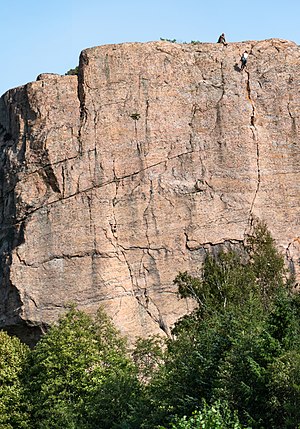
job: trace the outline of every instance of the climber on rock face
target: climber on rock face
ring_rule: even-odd
[[[223,45],[227,45],[225,38],[225,34],[223,32],[219,37],[217,44],[218,43],[222,43]]]
[[[246,51],[242,54],[241,59],[241,71],[244,70],[245,66],[246,68],[248,56],[249,55],[247,51]]]

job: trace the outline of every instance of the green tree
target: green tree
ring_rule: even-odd
[[[171,424],[170,429],[239,429],[245,428],[240,423],[236,413],[231,412],[231,411],[226,403],[222,403],[218,401],[209,406],[204,401],[202,409],[198,411],[193,412],[192,416],[188,417],[184,416],[180,418],[175,418]],[[161,427],[161,429],[165,429],[166,428]]]
[[[284,353],[277,357],[268,367],[267,382],[267,386],[269,391],[268,400],[268,405],[270,410],[269,417],[270,426],[280,428],[291,429],[300,428],[300,422],[300,355],[299,351],[292,350]]]
[[[136,342],[135,347],[132,354],[133,360],[138,372],[139,378],[146,385],[153,377],[163,363],[163,357],[164,353],[163,351],[165,342],[162,337],[158,336],[154,336],[146,338],[139,338]]]
[[[79,310],[72,309],[58,321],[40,341],[32,352],[30,363],[27,370],[27,389],[32,405],[32,421],[34,429],[79,428],[114,428],[127,417],[135,400],[139,388],[134,368],[126,354],[125,343],[104,312],[100,310],[95,320]]]
[[[287,270],[286,270],[283,257],[276,248],[274,240],[269,232],[265,223],[256,221],[255,226],[254,233],[248,237],[247,250],[250,257],[250,264],[257,281],[264,305],[267,305],[276,296],[278,292],[284,285],[286,278]]]
[[[273,240],[264,223],[257,223],[253,233],[248,239],[245,250],[219,252],[217,256],[207,255],[200,278],[195,278],[186,273],[180,273],[175,280],[181,297],[194,298],[196,305],[195,311],[178,321],[173,330],[174,339],[169,340],[163,366],[150,383],[149,388],[153,406],[148,415],[148,427],[154,427],[154,423],[167,424],[175,416],[191,415],[192,411],[200,407],[204,398],[209,405],[219,400],[227,402],[232,410],[237,410],[242,423],[249,424],[255,428],[296,428],[298,423],[298,415],[295,403],[298,398],[298,386],[297,382],[298,366],[291,367],[289,358],[283,356],[299,356],[299,333],[300,319],[299,294],[291,294],[292,280],[287,278],[283,257],[277,250]],[[288,378],[293,385],[284,389],[284,377]],[[274,404],[280,404],[275,413]],[[275,419],[276,414],[281,414],[281,418]],[[284,403],[279,398],[285,398]]]
[[[6,332],[0,331],[0,429],[13,429],[17,428],[24,429],[28,428],[28,418],[25,405],[21,377],[29,353],[29,349],[26,345],[22,344],[18,338],[9,336]]]
[[[244,252],[222,251],[218,254],[217,258],[211,255],[207,255],[204,264],[201,277],[197,278],[190,276],[187,272],[181,273],[175,278],[174,282],[178,287],[178,291],[181,298],[192,298],[197,302],[198,306],[196,311],[197,317],[203,318],[212,314],[226,311],[232,307],[240,306],[247,302],[250,293],[254,292],[257,287],[255,274],[250,263],[244,261],[246,256]]]
[[[269,396],[268,383],[268,367],[281,352],[280,344],[264,328],[263,323],[260,325],[255,323],[252,329],[245,330],[241,330],[236,334],[231,347],[219,368],[219,376],[214,393],[215,397],[222,398],[228,401],[229,405],[234,409],[238,410],[242,421],[247,422],[254,427],[261,428],[271,426],[265,424],[269,417],[268,396]]]

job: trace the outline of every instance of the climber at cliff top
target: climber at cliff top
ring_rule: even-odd
[[[225,38],[225,34],[223,32],[219,37],[218,41],[216,42],[218,43],[222,43],[223,45],[227,45]]]
[[[242,54],[241,59],[241,71],[246,67],[247,63],[248,56],[248,52],[246,51]]]

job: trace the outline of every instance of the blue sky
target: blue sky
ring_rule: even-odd
[[[143,42],[165,38],[183,41],[199,40],[205,42],[215,42],[221,32],[225,32],[228,41],[259,40],[275,37],[294,41],[300,45],[300,0],[257,0],[245,1],[241,0],[207,1],[195,0],[114,0],[0,0],[1,14],[0,37],[1,35],[0,94],[11,88],[35,80],[37,75],[43,72],[63,73],[77,65],[80,51],[85,48],[98,45],[127,42]]]

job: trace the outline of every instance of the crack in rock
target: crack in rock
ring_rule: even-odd
[[[248,224],[251,228],[254,216],[253,215],[253,211],[255,203],[260,187],[261,180],[260,157],[260,152],[257,127],[255,123],[256,119],[256,111],[254,102],[252,98],[251,93],[250,72],[247,70],[244,71],[247,73],[247,80],[246,85],[247,97],[251,104],[252,108],[252,113],[250,119],[250,128],[252,132],[253,138],[254,143],[255,141],[256,147],[256,154],[257,176],[257,183],[252,202],[250,207],[248,220]]]

